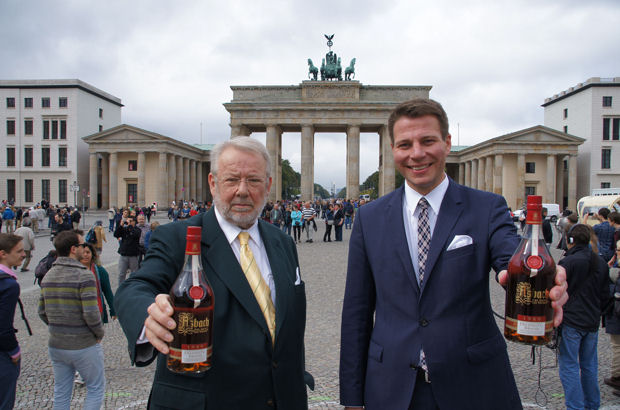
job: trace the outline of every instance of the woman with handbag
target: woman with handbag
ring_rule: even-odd
[[[332,225],[334,224],[334,220],[333,205],[329,204],[326,211],[325,212],[325,222],[326,230],[323,239],[324,242],[331,242],[331,237]]]

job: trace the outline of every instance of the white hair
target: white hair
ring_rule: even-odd
[[[210,159],[211,165],[210,172],[215,176],[217,176],[219,158],[224,151],[229,148],[234,148],[246,152],[258,154],[265,160],[266,166],[266,173],[267,181],[271,176],[271,159],[264,145],[258,141],[249,137],[242,136],[218,144],[210,151]]]

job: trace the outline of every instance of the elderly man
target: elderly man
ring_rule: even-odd
[[[264,146],[252,138],[240,137],[220,144],[211,151],[212,167],[208,179],[215,206],[207,212],[177,223],[162,225],[152,234],[147,255],[140,269],[120,286],[115,298],[119,320],[127,336],[132,362],[142,367],[157,358],[157,367],[148,408],[227,409],[258,409],[274,407],[280,409],[307,409],[306,381],[312,386],[311,375],[305,374],[304,357],[304,337],[306,314],[305,284],[301,281],[295,244],[292,239],[271,224],[258,220],[271,186],[270,159]],[[184,262],[185,239],[187,226],[202,226],[202,263],[215,295],[212,368],[199,378],[170,372],[165,365],[175,323],[171,318],[173,312],[168,294]],[[246,278],[254,269],[244,272],[240,260],[248,257],[249,250],[261,276],[259,288],[270,295],[259,304]]]

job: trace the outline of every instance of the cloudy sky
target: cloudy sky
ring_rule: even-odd
[[[335,34],[333,50],[346,62],[356,56],[356,79],[365,85],[432,85],[430,96],[442,103],[450,117],[453,144],[469,145],[543,122],[543,99],[593,77],[619,77],[620,0],[438,0],[432,1],[400,0],[381,1],[359,0],[324,1],[244,0],[240,1],[82,0],[0,0],[1,57],[1,79],[51,79],[78,78],[123,99],[122,122],[191,143],[215,143],[230,137],[229,116],[222,104],[232,99],[231,85],[296,85],[307,78],[307,58],[319,62],[328,49],[323,34]],[[315,134],[315,179],[326,188],[345,184],[345,134]],[[360,183],[378,167],[378,135],[362,134]],[[289,133],[283,135],[283,158],[289,159],[296,170],[300,170],[300,135]],[[264,142],[264,134],[255,136]]]

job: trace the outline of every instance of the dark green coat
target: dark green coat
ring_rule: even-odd
[[[259,221],[259,228],[268,256],[276,288],[276,342],[273,348],[266,323],[239,263],[217,221],[215,214],[212,210],[181,222],[170,223],[159,227],[153,234],[148,252],[139,270],[120,286],[115,297],[115,304],[120,322],[127,337],[132,361],[139,366],[148,365],[157,355],[157,367],[149,404],[150,409],[269,409],[274,407],[286,410],[307,409],[307,396],[305,378],[312,385],[311,375],[304,373],[304,338],[306,314],[306,301],[304,283],[295,285],[298,260],[296,248],[292,238],[270,224]],[[166,370],[165,355],[155,353],[142,360],[136,357],[136,343],[147,315],[147,309],[158,293],[168,293],[184,263],[186,229],[187,225],[202,226],[202,263],[215,297],[212,369],[198,376],[179,375]],[[141,357],[144,349],[139,348]]]

